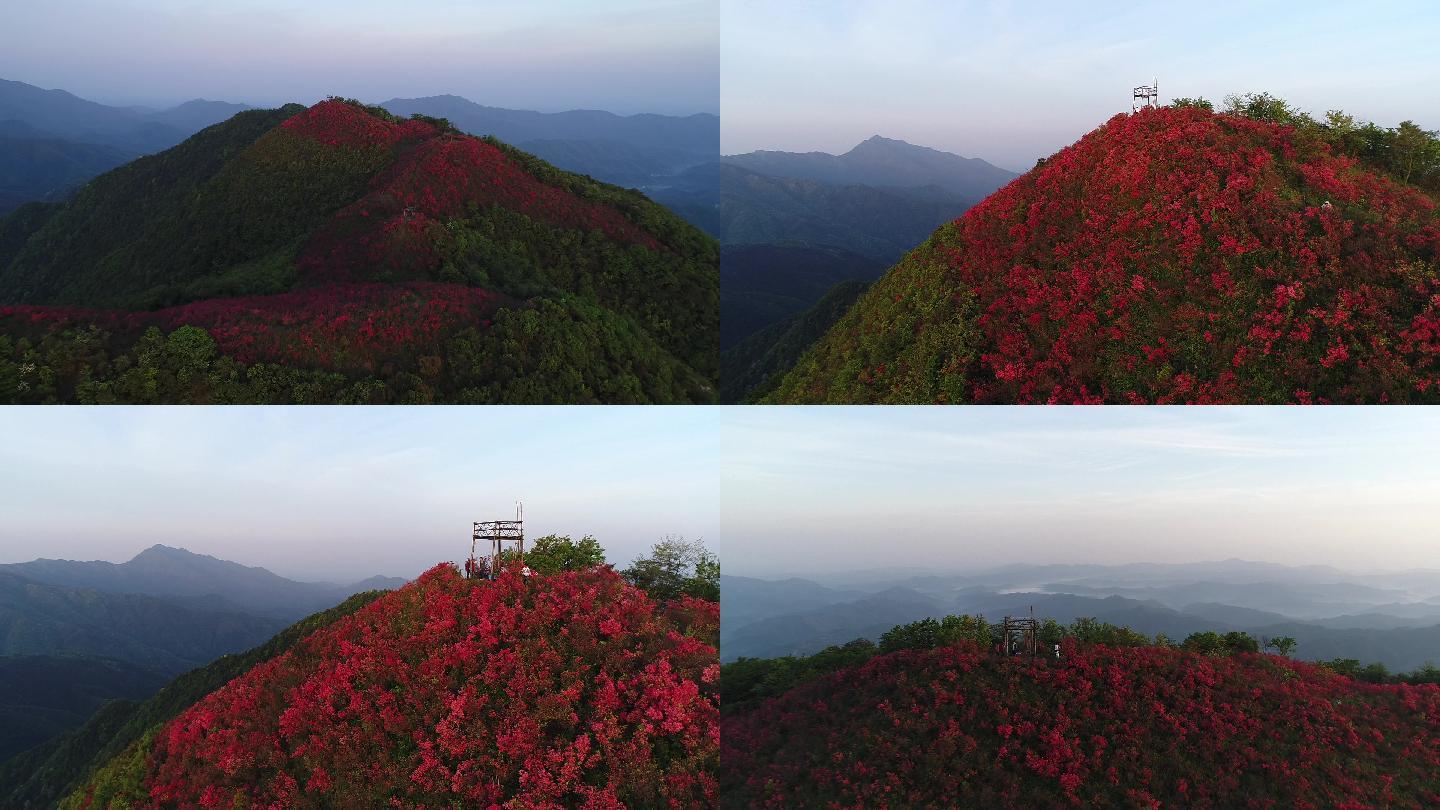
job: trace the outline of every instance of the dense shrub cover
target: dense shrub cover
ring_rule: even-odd
[[[460,135],[440,119],[403,119],[349,100],[332,99],[313,106],[242,114],[170,150],[99,177],[63,207],[23,210],[0,222],[0,304],[0,339],[0,401],[67,401],[96,379],[129,371],[129,344],[149,325],[168,333],[192,325],[208,332],[220,355],[241,366],[275,365],[261,385],[167,389],[179,400],[165,400],[156,387],[96,394],[94,401],[175,401],[324,401],[713,402],[718,361],[718,249],[712,241],[642,196],[561,171],[495,141]],[[55,330],[94,327],[107,335],[66,349],[95,362],[71,363],[74,380],[51,384],[34,358],[16,357],[16,391],[5,388],[5,355],[48,323],[47,338],[75,343]],[[444,375],[446,354],[462,328],[508,353],[476,362],[467,347],[462,370]],[[95,343],[105,343],[105,358],[92,358]],[[383,377],[378,392],[365,375]]]
[[[448,564],[314,635],[213,693],[159,730],[144,757],[130,760],[140,779],[114,779],[110,794],[87,788],[69,806],[98,808],[117,801],[205,807],[381,806],[406,807],[474,806],[694,807],[715,805],[719,733],[716,689],[718,605],[691,599],[660,606],[606,567],[528,578],[511,569],[494,582],[465,580]]]
[[[1333,149],[1311,130],[1184,106],[1119,115],[945,226],[886,275],[795,367],[772,397],[775,401],[1035,402],[1440,402],[1440,215],[1435,198]]]
[[[41,404],[61,402],[108,403],[615,403],[708,402],[714,394],[708,381],[668,354],[632,322],[580,298],[538,299],[525,305],[492,308],[495,303],[485,291],[456,285],[412,283],[404,285],[343,285],[272,297],[289,301],[283,308],[271,300],[208,301],[153,313],[77,311],[53,308],[13,307],[0,310],[0,402]],[[221,350],[208,328],[244,357],[263,361],[245,364]]]
[[[1167,647],[1086,645],[1067,638],[1060,658],[1003,658],[967,641],[932,650],[903,650],[824,676],[723,720],[721,790],[725,807],[1163,807],[1344,808],[1436,806],[1440,798],[1440,687],[1365,684],[1310,664],[1250,652],[1217,657]]]
[[[204,328],[220,351],[243,364],[266,362],[372,372],[380,363],[439,344],[442,333],[462,325],[486,326],[501,298],[482,289],[436,283],[414,282],[406,284],[337,284],[276,295],[209,300],[151,312],[108,311],[26,306],[0,307],[0,325],[63,327],[91,324],[119,331],[140,331],[152,325],[170,331],[189,326]]]

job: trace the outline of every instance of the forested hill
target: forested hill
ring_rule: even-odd
[[[971,807],[1429,807],[1440,803],[1440,685],[1366,682],[1328,668],[1257,652],[1253,638],[1199,634],[1181,646],[1155,645],[1120,628],[1088,627],[1059,641],[1059,655],[1005,656],[973,636],[989,628],[974,623],[936,647],[938,625],[899,628],[879,656],[870,642],[855,642],[806,659],[744,660],[724,667],[725,716],[722,723],[722,806],[739,808],[812,806]]]
[[[462,135],[442,119],[400,119],[380,109],[333,98],[312,107],[245,111],[173,148],[97,177],[64,205],[26,205],[0,222],[0,303],[0,399],[19,401],[457,401],[580,402],[711,401],[718,362],[718,249],[713,241],[643,195],[562,171],[495,140]]]
[[[493,806],[694,807],[715,805],[718,734],[718,604],[686,595],[662,603],[606,566],[527,576],[511,565],[494,580],[464,579],[453,565],[443,564],[256,666],[132,743],[61,805],[65,808],[161,805],[196,806]]]
[[[772,402],[1158,402],[1436,402],[1440,392],[1440,141],[1408,122],[1392,130],[1360,125],[1339,113],[1319,123],[1268,96],[1257,96],[1219,114],[1194,103],[1118,115],[941,228],[880,279],[796,365],[769,397]]]

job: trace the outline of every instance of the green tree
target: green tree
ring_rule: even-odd
[[[705,548],[702,541],[688,541],[680,536],[667,536],[653,546],[650,555],[638,558],[620,573],[630,583],[645,590],[657,599],[666,600],[688,595],[713,601],[719,600],[719,560]]]
[[[1265,92],[1226,96],[1224,112],[1253,119],[1297,126],[1315,126],[1316,122],[1306,113],[1294,107],[1284,100]]]
[[[935,619],[927,617],[923,619],[903,625],[896,626],[882,634],[879,647],[882,654],[904,649],[933,649],[941,644],[941,623]]]
[[[1404,121],[1395,129],[1391,150],[1392,171],[1404,181],[1409,182],[1414,178],[1418,179],[1440,165],[1440,140],[1436,140],[1436,133],[1423,130],[1412,121]]]
[[[525,563],[537,573],[546,574],[581,570],[605,564],[606,560],[604,550],[593,536],[587,535],[576,542],[569,537],[551,534],[537,539],[524,554]]]
[[[1266,643],[1266,647],[1275,649],[1279,655],[1288,657],[1296,648],[1298,643],[1295,638],[1287,636],[1271,637]]]
[[[1205,631],[1190,634],[1182,643],[1182,648],[1188,651],[1211,655],[1223,655],[1227,651],[1225,639],[1214,631]]]
[[[1213,112],[1214,108],[1213,103],[1202,97],[1188,98],[1190,97],[1180,97],[1173,100],[1171,106],[1177,108],[1198,108]]]
[[[1230,654],[1244,652],[1257,653],[1259,649],[1258,641],[1250,634],[1239,631],[1226,632],[1223,638],[1225,651]]]

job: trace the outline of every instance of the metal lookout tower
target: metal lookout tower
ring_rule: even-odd
[[[1161,105],[1158,90],[1158,78],[1152,80],[1152,84],[1147,86],[1143,85],[1133,88],[1132,113],[1144,108],[1157,108]]]
[[[1039,637],[1040,622],[1034,617],[1034,610],[1032,605],[1029,617],[1004,617],[1000,630],[1001,638],[999,647],[1001,654],[1007,656],[1035,656],[1051,654],[1057,659],[1060,655],[1060,648],[1058,644],[1053,646],[1053,651],[1045,650]]]
[[[473,522],[471,553],[465,564],[465,577],[473,579],[493,579],[497,576],[507,544],[513,547],[518,557],[523,563],[524,547],[523,514],[523,503],[517,502],[515,519]],[[478,552],[487,546],[489,554],[476,557]]]

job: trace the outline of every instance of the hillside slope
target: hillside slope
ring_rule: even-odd
[[[765,245],[727,246],[721,251],[720,270],[722,324],[720,334],[720,347],[723,354],[763,328],[804,312],[814,305],[838,284],[849,281],[872,282],[884,272],[885,264],[838,248]]]
[[[960,198],[939,190],[882,188],[857,184],[839,185],[813,179],[769,176],[725,161],[718,166],[720,203],[714,220],[705,220],[722,245],[781,245],[838,247],[880,262],[893,262],[942,224],[964,213],[978,198]]]
[[[64,807],[98,807],[157,802],[225,806],[279,803],[327,806],[370,806],[382,796],[406,806],[568,805],[693,807],[714,804],[718,740],[717,654],[718,606],[692,599],[659,606],[608,568],[527,578],[512,569],[493,582],[465,580],[447,563],[235,679],[123,753],[64,803]]]
[[[114,660],[47,656],[0,657],[0,763],[65,731],[82,725],[100,707],[110,700],[133,700],[147,697],[163,686],[167,678],[159,673]]]
[[[111,147],[65,140],[15,121],[0,121],[0,217],[25,203],[36,200],[60,201],[75,188],[92,177],[121,165],[129,159],[128,155]]]
[[[1166,108],[1119,115],[943,227],[883,277],[797,365],[771,397],[775,402],[1440,402],[1440,217],[1435,198],[1331,150],[1319,137],[1285,126],[1188,108]]]
[[[172,675],[204,664],[221,655],[251,647],[283,627],[284,623],[273,618],[183,604],[147,595],[106,593],[90,589],[45,585],[7,573],[0,573],[0,655],[90,656],[111,658]]]
[[[786,371],[792,368],[805,351],[842,317],[870,285],[864,281],[851,280],[837,283],[811,307],[757,330],[721,353],[721,380],[720,397],[722,403],[738,403],[764,396]]]
[[[0,765],[0,810],[31,810],[54,807],[58,801],[88,781],[96,771],[162,723],[167,722],[199,700],[260,663],[280,655],[317,630],[351,614],[378,598],[381,591],[358,593],[343,602],[291,625],[260,645],[242,653],[223,656],[205,666],[183,674],[145,701],[115,700],[106,704],[75,731],[55,737]]]
[[[124,373],[137,365],[164,365],[141,340],[148,329],[163,339],[189,325],[205,330],[215,345],[201,344],[171,398],[205,401],[300,399],[362,400],[525,401],[706,401],[713,399],[718,321],[717,245],[644,195],[569,174],[494,140],[465,137],[436,119],[398,119],[382,110],[332,99],[309,108],[245,111],[172,149],[128,164],[89,183],[69,203],[49,211],[22,211],[0,224],[0,304],[0,330],[27,345],[0,347],[0,396],[18,400],[145,401],[165,398],[128,383]],[[280,393],[273,378],[253,366],[281,366]],[[86,338],[82,333],[92,324],[104,333]]]
[[[1370,685],[1303,663],[1257,653],[1214,657],[1168,648],[1085,646],[1066,641],[1060,658],[1004,658],[969,644],[883,655],[808,683],[723,720],[721,794],[726,807],[860,806],[873,807],[1035,806],[1052,807],[1420,807],[1440,802],[1434,774],[1440,766],[1440,686]]]

